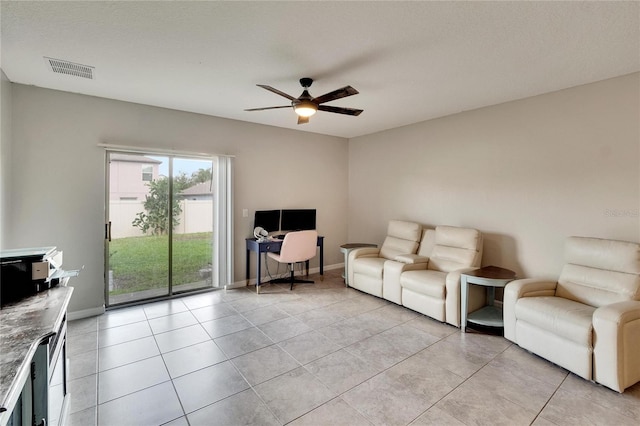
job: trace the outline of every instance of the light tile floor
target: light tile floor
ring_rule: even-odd
[[[284,425],[556,425],[638,425],[640,417],[640,383],[621,394],[579,378],[498,336],[467,333],[378,298],[345,287],[338,271],[328,271],[322,281],[315,275],[316,285],[300,284],[290,291],[286,285],[266,285],[258,296],[253,287],[213,292],[107,312],[102,316],[69,322],[68,337],[70,406],[68,425]]]

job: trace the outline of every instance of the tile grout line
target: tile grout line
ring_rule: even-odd
[[[173,378],[166,363],[166,361],[155,337],[153,334],[154,341],[158,350],[164,366],[169,378],[177,399],[180,405],[182,412],[182,416],[164,423],[176,420],[182,417],[184,417],[188,425],[190,425],[184,405],[175,385]]]
[[[538,419],[544,410],[556,394],[557,394],[561,387],[564,382],[568,379],[569,375],[567,374],[554,391],[537,414],[536,415],[531,423],[532,425]],[[552,423],[556,424],[556,423],[549,420]],[[544,419],[547,420],[549,419]]]

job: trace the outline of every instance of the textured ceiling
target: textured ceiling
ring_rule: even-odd
[[[640,71],[640,2],[622,2],[132,2],[1,2],[1,67],[12,82],[336,136],[353,137],[473,109]],[[294,111],[287,109],[253,112],[242,111],[247,108],[288,104],[286,99],[254,85],[266,84],[297,97],[302,90],[297,80],[302,77],[315,78],[310,94],[317,96],[348,84],[356,88],[360,94],[327,104],[364,109],[359,118],[320,112],[306,125],[297,125]],[[95,80],[91,80],[52,73],[43,57],[57,58],[95,67]]]

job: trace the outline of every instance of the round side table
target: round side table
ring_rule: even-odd
[[[503,317],[501,308],[494,306],[495,292],[495,288],[504,288],[508,283],[516,278],[516,272],[507,269],[495,266],[487,266],[479,269],[461,274],[461,331],[466,332],[467,323],[470,323],[488,327],[503,327]],[[468,285],[478,285],[486,287],[487,293],[487,306],[484,307],[472,313],[467,314],[468,306]]]
[[[345,258],[344,265],[344,271],[342,276],[344,280],[347,287],[349,286],[348,279],[348,261],[349,253],[353,250],[358,248],[369,247],[377,247],[377,244],[361,243],[347,243],[340,246],[340,251],[344,254]]]

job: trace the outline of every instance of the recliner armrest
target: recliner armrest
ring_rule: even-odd
[[[640,350],[640,301],[625,301],[604,306],[596,309],[593,316],[594,338],[594,380],[619,392],[623,392],[627,388],[640,380],[640,358],[637,354]]]
[[[547,296],[554,296],[557,284],[557,282],[555,281],[534,278],[528,279],[520,279],[512,281],[506,285],[504,292],[506,301],[507,294],[509,294],[516,299],[524,297]]]
[[[356,259],[361,258],[370,257],[379,257],[380,249],[376,247],[362,247],[350,251],[348,257],[348,271],[349,276],[347,278],[349,282],[353,282],[354,277],[353,268],[353,263]]]
[[[379,257],[380,248],[374,247],[364,247],[352,250],[349,254],[349,261],[361,257]]]
[[[402,255],[398,255],[392,260],[399,262],[407,264],[418,264],[423,263],[428,264],[429,260],[429,258],[424,256],[421,256],[417,254],[400,254]]]
[[[515,326],[516,322],[515,313],[515,305],[518,299],[524,297],[547,296],[554,296],[557,284],[556,281],[534,278],[530,279],[523,279],[515,280],[507,284],[504,289],[503,304],[504,338],[517,343],[515,332]]]
[[[604,306],[597,309],[594,313],[593,319],[595,324],[596,322],[605,321],[613,324],[620,325],[636,320],[640,320],[640,301],[625,301]]]

